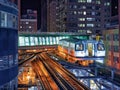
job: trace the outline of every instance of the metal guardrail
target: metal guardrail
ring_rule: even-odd
[[[84,35],[82,33],[74,32],[75,33],[71,32],[26,32],[22,31],[24,32],[21,31],[17,33],[19,33],[19,35],[26,34],[39,35],[40,34],[41,35],[45,34],[48,35],[46,34],[51,35]],[[89,35],[88,33],[87,35]],[[85,35],[86,35],[86,34],[85,33]]]

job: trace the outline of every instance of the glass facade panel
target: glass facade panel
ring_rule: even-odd
[[[9,55],[9,66],[12,66],[13,64],[13,55]]]
[[[46,44],[49,45],[49,37],[46,37]]]
[[[30,40],[31,46],[35,45],[34,37],[30,37]]]
[[[46,43],[46,41],[45,37],[42,37],[43,45],[47,44]]]
[[[37,37],[33,38],[35,39],[35,45],[38,45],[38,38]]]
[[[42,45],[43,44],[42,39],[42,37],[39,37],[39,45]]]
[[[24,37],[19,37],[19,44],[20,46],[24,46],[25,44]]]
[[[57,45],[59,41],[59,37],[56,37]]]
[[[18,39],[18,26],[17,22],[18,12],[17,6],[16,8],[14,4],[9,1],[8,3],[8,0],[0,0],[0,90],[17,90],[17,87],[16,88],[15,87],[17,84],[18,83],[14,83],[11,81],[15,81],[17,82],[17,78],[16,80],[18,73],[18,57],[17,59],[18,53],[18,41],[19,39],[19,44],[20,46],[24,46],[25,44],[24,39],[25,38],[20,36]],[[13,27],[13,19],[14,21],[15,27]],[[14,87],[13,89],[10,87]],[[15,19],[12,18],[14,17]]]
[[[7,27],[7,13],[2,11],[1,14],[1,27]]]
[[[60,36],[59,39],[60,41],[62,38],[62,36]]]
[[[57,38],[53,37],[53,44],[56,44],[56,39]]]
[[[7,22],[7,26],[11,28],[12,28],[13,25],[12,20],[12,15],[8,13],[7,16],[7,21],[10,21],[8,22]]]
[[[51,39],[49,39],[50,41],[50,45],[52,45],[53,44],[52,37],[48,37]]]
[[[28,46],[29,46],[29,37],[25,37],[25,45]]]

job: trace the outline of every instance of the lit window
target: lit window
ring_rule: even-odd
[[[85,3],[87,1],[85,0],[78,0],[78,2],[82,2]]]
[[[86,9],[86,6],[81,7],[84,9]]]
[[[95,15],[95,12],[92,12],[92,15]]]
[[[87,27],[94,27],[94,24],[87,24]]]
[[[110,4],[110,2],[107,2],[107,6],[111,5]]]
[[[26,22],[26,24],[29,24],[29,22]]]
[[[95,21],[95,18],[86,18],[88,22],[89,21]]]
[[[85,27],[85,24],[78,24],[78,27]]]
[[[74,5],[73,8],[77,8],[77,5]]]
[[[22,26],[19,27],[22,28]]]
[[[79,21],[85,21],[85,18],[78,18]]]
[[[29,28],[32,28],[30,25]]]
[[[74,10],[74,14],[77,14],[76,10],[75,12]]]
[[[97,0],[96,3],[97,4],[101,4],[100,0]]]
[[[117,9],[117,6],[115,6],[115,9]]]
[[[87,3],[91,3],[93,1],[91,0],[87,0]]]
[[[86,34],[86,30],[78,30],[78,32],[82,34]]]
[[[92,33],[92,31],[91,30],[87,30],[87,33]]]
[[[84,10],[83,15],[86,15],[86,11],[85,12]]]

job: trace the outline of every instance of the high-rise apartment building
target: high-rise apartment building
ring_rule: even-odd
[[[57,23],[56,28],[57,28],[56,31],[61,32],[77,32],[85,34],[102,34],[102,30],[103,30],[110,25],[110,19],[109,21],[111,11],[110,8],[110,0],[55,0],[55,1],[53,0],[54,2],[56,1],[57,3],[56,12],[56,16],[53,17],[56,17],[56,25]],[[50,18],[54,16],[49,16]],[[50,4],[51,5],[53,2],[50,3]],[[52,13],[52,12],[53,11],[49,12]]]
[[[57,16],[56,18],[57,11],[56,6],[57,8],[57,0],[51,0],[53,1],[49,2],[49,6],[47,10],[50,12],[46,13],[48,14],[48,20],[47,21],[48,27],[47,31],[50,32],[57,32],[57,27],[56,29],[57,22],[56,24]],[[49,9],[50,10],[48,10],[48,9]]]
[[[105,58],[106,65],[107,65],[120,70],[120,0],[111,0],[111,5],[112,3],[111,8],[111,19],[110,17],[111,21],[111,24],[109,28],[104,31],[103,36],[104,34],[104,40],[107,54],[106,52],[106,60]]]
[[[25,32],[37,32],[37,11],[28,9],[27,12],[27,14],[26,15],[22,15],[20,21],[20,31]]]
[[[41,0],[41,32],[47,32],[47,4],[49,0]]]
[[[0,90],[17,90],[17,83],[18,67],[18,38],[17,40],[18,36],[18,10],[16,5],[12,2],[8,0],[0,0],[0,52],[1,50],[0,55]]]

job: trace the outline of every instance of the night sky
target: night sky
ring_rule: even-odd
[[[112,16],[118,15],[118,0],[112,0],[111,5],[111,10],[112,12],[111,11]]]
[[[38,29],[40,29],[40,23],[41,19],[40,16],[41,18],[40,14],[41,16],[41,11],[40,0],[21,0],[21,14],[26,14],[26,10],[28,9],[37,10],[38,14]]]

